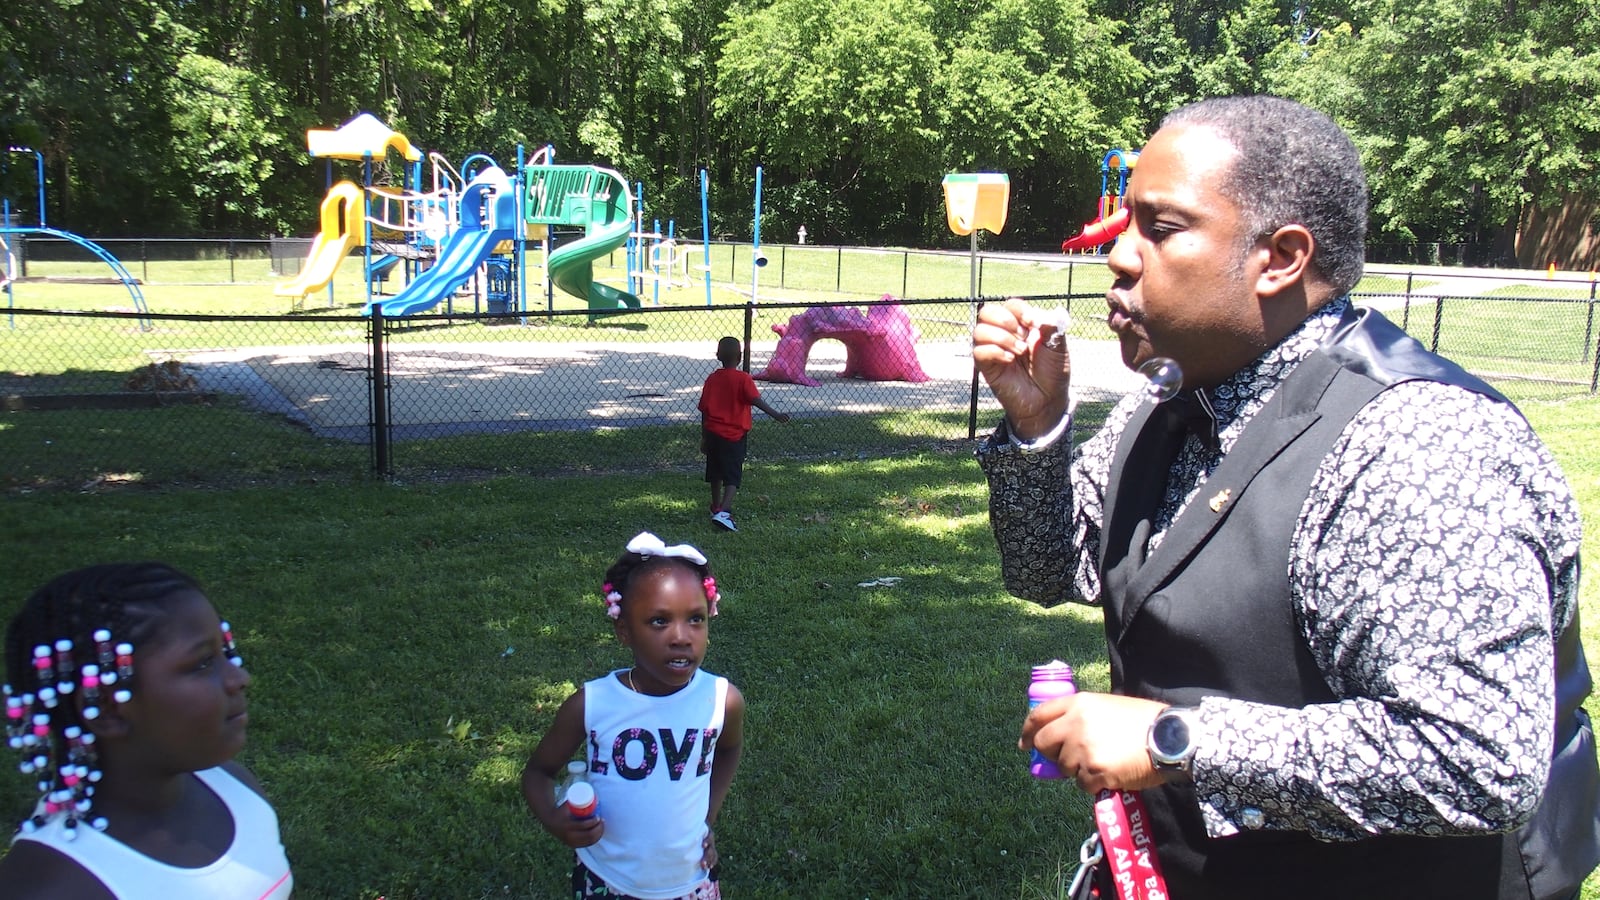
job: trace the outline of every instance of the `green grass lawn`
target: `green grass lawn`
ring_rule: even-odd
[[[570,857],[526,812],[516,786],[522,763],[561,700],[579,683],[627,662],[601,611],[599,576],[631,535],[643,529],[705,548],[725,596],[706,666],[739,684],[749,703],[746,756],[717,830],[731,896],[785,898],[1061,897],[1089,823],[1089,800],[1067,785],[1033,783],[1015,746],[1030,665],[1060,656],[1089,688],[1108,685],[1098,615],[1087,609],[1040,610],[1004,594],[987,521],[985,484],[965,447],[883,456],[911,425],[892,415],[872,419],[871,437],[843,447],[826,427],[764,429],[754,445],[735,535],[707,523],[692,431],[677,427],[419,441],[403,483],[362,478],[366,448],[323,441],[227,402],[206,407],[0,415],[0,529],[9,555],[0,572],[0,616],[51,575],[93,561],[160,557],[195,573],[234,625],[254,680],[251,740],[243,755],[277,804],[302,899],[559,897]],[[147,335],[136,327],[20,318],[16,331],[0,324],[0,374],[69,375],[112,385],[146,359]],[[1600,398],[1549,399],[1515,381],[1507,388],[1561,459],[1593,536],[1600,517]],[[213,323],[157,319],[160,344],[180,348],[361,341],[362,322],[331,322],[315,297],[294,318]],[[1517,337],[1518,315],[1446,303],[1446,352],[1473,351],[1472,335],[1504,338],[1489,357],[1533,362],[1581,351],[1581,340]],[[147,285],[152,310],[280,316],[289,304],[258,285]],[[648,341],[651,328],[704,302],[703,288],[667,291],[664,312],[587,324],[558,320],[515,326],[568,340]],[[17,305],[89,309],[127,305],[119,285],[19,284]],[[967,261],[953,256],[914,280],[913,294],[964,296]],[[27,781],[10,765],[0,768],[0,813],[20,817],[33,799]],[[802,253],[769,264],[761,291],[781,263],[784,288],[803,302]],[[1587,643],[1600,647],[1594,581],[1582,590]],[[92,414],[92,442],[61,442],[58,429]],[[153,437],[153,424],[197,435],[180,453]],[[428,340],[472,339],[494,329],[473,323],[430,333]],[[1080,337],[1104,335],[1094,300],[1073,324]],[[1087,266],[1074,271],[1072,293],[1105,290]],[[341,283],[334,314],[349,314],[361,287]],[[902,257],[883,253],[877,278],[897,279]],[[1052,287],[1014,293],[1066,293],[1062,270],[1045,271]],[[94,463],[113,449],[127,464],[112,472]],[[810,278],[824,278],[827,249],[819,247]],[[1084,406],[1078,424],[1089,427],[1104,410]],[[894,587],[860,586],[886,575],[904,579]],[[483,460],[517,460],[516,476]],[[715,329],[741,320],[719,309]],[[985,265],[985,291],[1003,277]]]
[[[967,453],[933,453],[880,459],[752,459],[736,535],[716,531],[705,521],[699,473],[685,469],[387,484],[322,476],[195,490],[104,484],[86,490],[13,493],[0,509],[10,560],[0,572],[0,612],[8,615],[26,592],[57,572],[94,560],[160,557],[198,574],[235,627],[253,676],[252,739],[243,756],[277,802],[301,898],[557,897],[569,858],[523,809],[516,782],[524,759],[561,700],[579,682],[627,662],[601,613],[597,579],[628,537],[642,528],[703,547],[726,595],[706,666],[735,680],[750,702],[746,757],[718,828],[728,890],[747,897],[1058,897],[1088,823],[1088,800],[1067,785],[1032,783],[1014,746],[1030,665],[1058,656],[1072,663],[1088,688],[1107,686],[1099,623],[1088,609],[1039,610],[1003,593],[980,474]],[[1528,415],[1560,456],[1592,528],[1600,501],[1600,400],[1527,404]],[[19,816],[31,799],[26,781],[9,765],[0,776],[0,808]],[[1591,647],[1597,618],[1592,581],[1583,591]],[[859,586],[885,575],[905,579],[894,588]]]

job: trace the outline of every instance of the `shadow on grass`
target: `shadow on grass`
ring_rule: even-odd
[[[19,559],[0,578],[0,614],[60,569],[109,554],[163,557],[199,575],[235,627],[252,674],[252,735],[242,759],[260,775],[281,816],[300,896],[311,898],[550,897],[559,893],[572,857],[526,812],[517,784],[524,759],[576,684],[628,663],[603,614],[597,580],[629,536],[644,528],[706,550],[725,595],[706,665],[741,686],[749,705],[744,761],[717,830],[728,889],[748,897],[1022,897],[1025,886],[1054,880],[1089,827],[1088,800],[1068,785],[1032,783],[1016,745],[1030,666],[1057,656],[1075,664],[1087,686],[1105,686],[1101,629],[1092,611],[1036,609],[1004,595],[985,514],[986,490],[970,456],[934,454],[868,461],[775,461],[750,470],[740,500],[741,532],[713,530],[694,474],[649,473],[570,478],[508,478],[404,488],[372,483],[80,498],[63,493],[17,498],[28,510],[8,533]],[[0,780],[0,807],[22,814],[31,787],[9,766]],[[904,580],[890,588],[861,585],[891,574]]]
[[[318,477],[361,477],[369,465],[367,448],[318,439],[283,421],[250,411],[225,397],[210,404],[191,404],[139,409],[59,409],[0,413],[0,458],[6,461],[0,472],[0,489],[8,493],[140,486],[159,487],[200,484],[226,486],[262,479]]]

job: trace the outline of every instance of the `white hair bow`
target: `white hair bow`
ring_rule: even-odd
[[[697,565],[706,565],[706,558],[698,549],[688,544],[680,544],[668,546],[657,536],[649,532],[642,532],[629,541],[626,547],[628,552],[647,557],[657,556],[687,559]]]

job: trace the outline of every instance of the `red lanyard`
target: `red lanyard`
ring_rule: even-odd
[[[1166,885],[1157,860],[1149,816],[1138,794],[1134,792],[1101,791],[1094,802],[1094,816],[1104,858],[1101,864],[1110,875],[1120,900],[1169,900]]]

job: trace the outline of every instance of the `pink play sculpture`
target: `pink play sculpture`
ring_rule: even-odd
[[[840,377],[869,380],[921,382],[930,380],[922,369],[915,351],[915,343],[919,335],[903,305],[872,305],[866,314],[853,307],[814,307],[792,316],[787,324],[773,324],[771,329],[781,337],[768,366],[752,376],[759,380],[817,386],[819,382],[807,376],[805,370],[812,344],[819,339],[830,338],[839,340],[846,345],[846,362]]]

